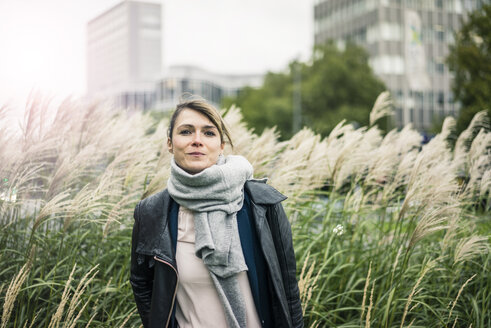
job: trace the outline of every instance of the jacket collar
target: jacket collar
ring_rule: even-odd
[[[248,194],[253,202],[257,204],[266,205],[273,205],[279,203],[288,198],[271,186],[266,184],[266,179],[259,180],[255,179],[253,180],[248,180],[245,184],[245,189]]]

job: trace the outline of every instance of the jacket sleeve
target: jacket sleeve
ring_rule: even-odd
[[[275,226],[272,232],[276,250],[279,261],[290,313],[292,321],[293,327],[303,327],[303,316],[299,293],[298,283],[296,277],[296,260],[293,247],[291,227],[282,205],[279,203],[269,207],[268,211],[269,213],[270,224]]]
[[[134,212],[134,223],[132,235],[131,257],[130,274],[130,283],[132,287],[135,300],[144,327],[148,327],[150,308],[151,304],[153,281],[153,267],[149,268],[149,256],[135,253],[138,242],[139,226],[140,222],[139,213],[139,209],[140,203],[138,203]]]

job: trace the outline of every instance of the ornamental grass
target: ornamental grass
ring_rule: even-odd
[[[375,124],[378,119],[390,113],[390,98],[384,92],[376,102],[370,118],[370,126],[356,128],[342,121],[325,139],[306,127],[287,141],[280,141],[274,127],[258,134],[243,122],[240,110],[234,107],[224,110],[225,119],[231,130],[235,146],[233,152],[247,157],[254,167],[256,178],[269,178],[268,182],[290,198],[283,203],[292,224],[300,292],[306,327],[491,327],[490,221],[491,197],[491,128],[485,112],[478,113],[463,134],[455,135],[455,119],[447,117],[440,133],[423,146],[420,134],[409,125],[384,134]],[[128,280],[133,208],[139,200],[165,188],[170,172],[166,140],[167,116],[157,119],[149,113],[119,109],[103,104],[88,104],[68,99],[53,110],[48,101],[33,96],[28,103],[20,131],[10,128],[9,107],[0,107],[0,281],[1,327],[137,327],[141,324]],[[227,145],[226,154],[233,151]]]

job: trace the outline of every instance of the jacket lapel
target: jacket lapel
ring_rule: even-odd
[[[140,210],[139,216],[140,220],[145,220],[145,222],[140,222],[140,227],[139,231],[138,244],[136,250],[137,253],[151,256],[156,256],[175,265],[173,254],[172,240],[170,235],[168,222],[171,204],[172,201],[166,189],[142,200],[139,206]]]

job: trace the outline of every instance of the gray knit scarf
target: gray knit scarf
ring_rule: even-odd
[[[237,278],[237,273],[247,270],[241,247],[236,216],[243,204],[243,189],[245,181],[251,179],[253,170],[252,166],[243,156],[220,156],[217,164],[210,167],[194,175],[188,173],[179,167],[172,157],[171,164],[171,173],[167,186],[170,196],[180,205],[194,211],[196,256],[202,259],[209,271],[224,309],[227,321],[228,327],[246,327],[246,315],[245,304]]]

